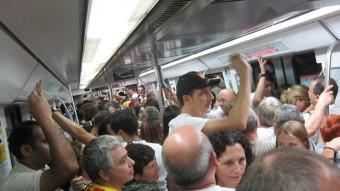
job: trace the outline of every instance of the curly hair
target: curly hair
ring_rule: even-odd
[[[213,134],[209,136],[209,139],[211,143],[218,158],[224,153],[227,146],[230,146],[235,144],[238,143],[242,146],[245,152],[246,162],[247,162],[247,166],[249,166],[253,160],[253,157],[250,144],[244,135],[238,132],[229,130],[223,130],[225,131],[218,132]]]

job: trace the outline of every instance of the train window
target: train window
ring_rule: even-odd
[[[322,70],[322,66],[316,62],[315,54],[313,50],[312,52],[308,52],[300,54],[294,55],[292,58],[292,63],[294,70],[296,81],[297,83],[302,84],[309,86],[312,79],[320,74],[321,70]]]

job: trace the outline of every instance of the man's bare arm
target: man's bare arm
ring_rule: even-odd
[[[75,175],[78,170],[79,166],[74,152],[70,144],[66,139],[63,134],[58,127],[58,124],[53,120],[52,115],[49,104],[47,100],[42,93],[42,83],[43,82],[39,81],[29,97],[28,96],[28,101],[31,113],[40,125],[44,134],[49,145],[52,159],[51,164],[49,170],[43,172],[40,179],[40,190],[53,190],[59,187],[63,184],[69,180]]]
[[[240,75],[240,88],[233,107],[230,112],[229,116],[225,117],[221,119],[216,119],[208,120],[204,127],[202,131],[206,134],[208,134],[226,129],[231,129],[240,131],[245,129],[248,116],[249,108],[249,99],[251,88],[251,68],[249,64],[242,58],[240,54],[236,54],[231,57],[231,65]]]
[[[93,134],[89,133],[84,129],[76,123],[62,115],[61,113],[57,112],[53,112],[52,116],[55,121],[60,125],[62,129],[68,133],[74,138],[83,143],[86,145],[90,143],[89,142],[95,138],[96,138]]]

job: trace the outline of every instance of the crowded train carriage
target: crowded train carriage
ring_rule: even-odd
[[[26,190],[31,191],[47,190],[82,191],[173,191],[180,190],[213,191],[297,190],[340,191],[340,99],[337,95],[340,81],[340,0],[291,0],[287,1],[267,0],[130,0],[121,1],[89,0],[26,0],[0,0],[0,7],[0,151],[0,191]]]

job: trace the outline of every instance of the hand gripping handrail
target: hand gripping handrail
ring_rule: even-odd
[[[337,41],[334,43],[328,48],[327,53],[327,58],[324,69],[325,83],[325,88],[329,85],[330,77],[330,73],[332,62],[332,56],[335,48],[339,45],[340,45],[340,41]],[[327,115],[329,112],[329,107],[327,107],[325,112],[326,112]]]

